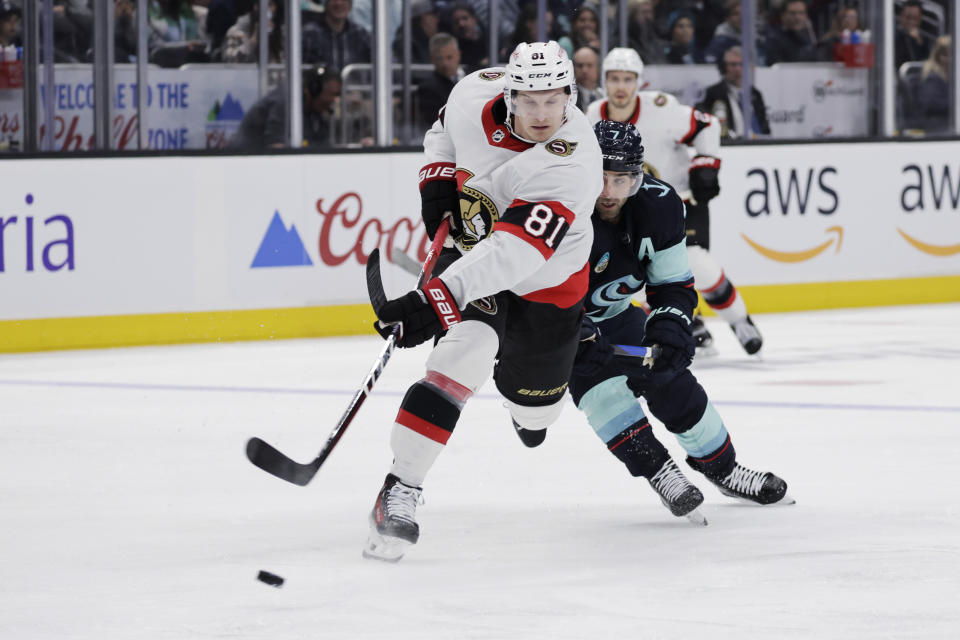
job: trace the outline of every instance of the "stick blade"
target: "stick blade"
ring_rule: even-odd
[[[366,275],[368,294],[375,314],[379,317],[380,310],[387,301],[382,282],[380,271],[380,255],[379,248],[375,248],[369,256],[366,266]]]
[[[260,438],[255,437],[248,440],[246,454],[251,463],[270,474],[298,486],[306,486],[312,479],[319,468],[311,464],[301,464],[291,459]]]

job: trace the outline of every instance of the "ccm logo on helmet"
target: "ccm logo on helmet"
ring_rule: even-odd
[[[547,78],[553,76],[552,72],[548,73],[534,73],[528,74],[528,78],[532,79]]]

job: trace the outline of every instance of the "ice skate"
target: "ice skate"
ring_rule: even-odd
[[[706,327],[699,313],[695,314],[691,324],[691,331],[696,343],[696,355],[711,356],[716,355],[716,348],[714,347],[712,335]]]
[[[415,519],[416,507],[421,498],[422,488],[408,486],[392,474],[388,474],[381,489],[369,518],[370,531],[362,557],[377,559],[389,562],[397,562],[402,558],[407,548],[417,542],[419,537],[419,526]]]
[[[677,466],[672,458],[668,458],[657,473],[647,480],[660,497],[664,505],[676,516],[684,516],[693,523],[702,526],[707,525],[707,520],[697,509],[704,500],[703,495],[697,487],[691,484]]]
[[[772,473],[753,471],[737,463],[734,468],[727,476],[715,476],[707,475],[708,479],[719,488],[723,494],[746,502],[763,505],[776,504],[796,504],[794,500],[786,493],[787,485],[785,481]]]
[[[746,318],[731,325],[731,327],[747,354],[752,355],[757,353],[762,348],[762,336],[755,326],[749,315]]]
[[[516,421],[512,420],[513,426],[517,434],[525,446],[532,448],[537,447],[545,441],[546,433],[546,429],[536,430],[532,430],[526,429],[518,425]]]

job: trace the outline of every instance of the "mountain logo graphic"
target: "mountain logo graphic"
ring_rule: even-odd
[[[277,210],[270,223],[250,268],[296,266],[312,266],[313,262],[308,254],[294,225],[292,225],[288,231],[283,222]]]
[[[207,114],[205,129],[205,148],[224,148],[241,125],[244,115],[242,105],[228,92],[223,101],[217,101]]]

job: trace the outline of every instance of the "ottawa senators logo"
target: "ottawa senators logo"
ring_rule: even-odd
[[[479,73],[479,78],[489,81],[493,81],[502,78],[506,73],[502,71],[498,72],[492,71],[484,71]]]
[[[545,145],[546,150],[552,154],[564,157],[571,155],[579,143],[573,142],[569,142],[562,139],[556,139],[549,142]]]
[[[661,107],[665,105],[667,101],[667,97],[663,93],[659,93],[654,99],[654,104],[659,107]]]
[[[492,232],[494,225],[499,218],[496,206],[490,197],[478,190],[470,187],[465,184],[473,174],[460,168],[459,172],[465,173],[466,177],[463,181],[460,191],[460,204],[463,232],[456,242],[467,252]]]
[[[471,302],[470,304],[482,312],[489,315],[496,315],[498,310],[496,300],[494,296],[488,296]]]

